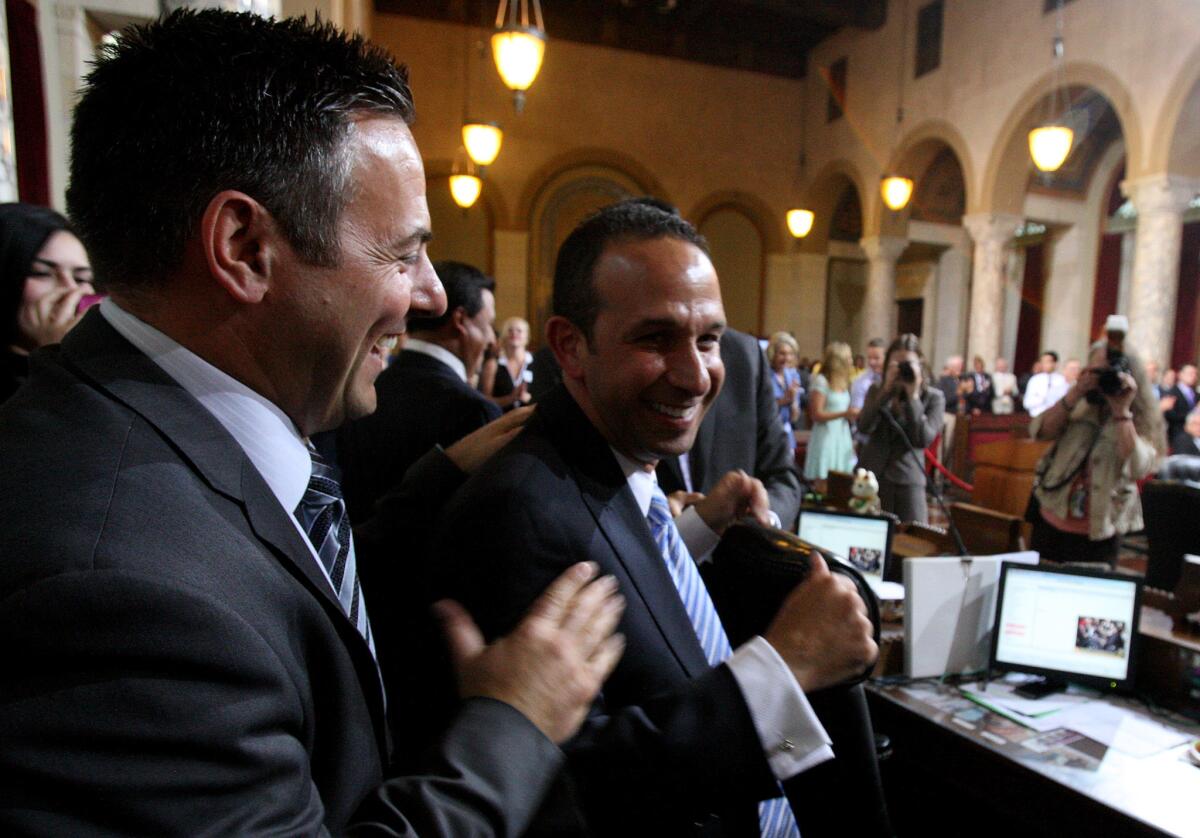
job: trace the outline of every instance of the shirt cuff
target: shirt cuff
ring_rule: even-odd
[[[755,637],[740,646],[727,663],[744,697],[772,772],[778,780],[786,780],[834,757],[829,737],[788,667],[773,647],[763,637]]]
[[[675,520],[676,526],[684,543],[697,564],[704,564],[712,559],[711,553],[721,539],[704,521],[694,507],[689,506]],[[781,520],[774,510],[768,509],[768,515],[771,526],[781,528]]]
[[[698,564],[710,560],[712,551],[719,541],[719,536],[707,525],[693,506],[688,506],[675,520],[680,536],[693,558]]]

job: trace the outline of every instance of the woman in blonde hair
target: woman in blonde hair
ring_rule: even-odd
[[[810,417],[812,421],[812,430],[805,459],[804,476],[811,480],[824,480],[830,470],[851,471],[856,460],[853,447],[850,424],[856,417],[858,411],[850,407],[850,394],[849,389],[852,370],[851,348],[845,343],[835,341],[826,348],[821,364],[821,373],[813,378],[810,399]]]
[[[800,418],[800,397],[803,393],[803,385],[796,364],[798,356],[798,343],[788,332],[780,331],[773,335],[767,349],[767,355],[772,373],[772,382],[781,423],[787,435],[790,448],[794,451],[795,446],[794,425]]]

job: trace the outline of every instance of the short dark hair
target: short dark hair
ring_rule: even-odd
[[[594,266],[607,245],[615,241],[641,241],[660,238],[672,238],[692,244],[708,255],[708,244],[704,237],[670,205],[656,198],[632,198],[610,205],[589,216],[574,229],[561,246],[556,259],[552,305],[553,314],[564,317],[578,327],[590,342],[600,303],[594,284]]]
[[[471,317],[477,314],[483,306],[483,291],[495,292],[495,280],[478,269],[462,262],[444,260],[433,263],[433,267],[445,290],[447,301],[446,311],[439,317],[410,318],[407,323],[407,331],[412,332],[427,332],[436,331],[449,321],[457,308],[462,308],[467,316]]]
[[[181,10],[150,24],[125,28],[113,44],[102,47],[75,109],[68,210],[91,257],[99,281],[127,289],[146,286],[178,266],[185,247],[211,198],[224,189],[241,190],[264,205],[302,259],[328,267],[338,263],[337,222],[347,200],[352,162],[345,143],[355,114],[390,115],[411,124],[414,113],[406,72],[384,51],[327,23],[302,19],[270,20],[251,14]]]
[[[1051,356],[1056,364],[1059,360],[1059,356],[1057,352],[1052,350],[1044,350],[1038,357]]]
[[[883,348],[887,345],[883,338],[876,337],[870,339],[867,344],[867,348]]]
[[[58,231],[74,232],[66,218],[52,209],[25,203],[2,203],[0,207],[0,311],[4,320],[0,325],[0,337],[6,345],[19,343],[18,321],[25,284],[32,270],[33,262],[49,238]]]

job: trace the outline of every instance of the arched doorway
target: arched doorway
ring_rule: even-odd
[[[605,206],[630,197],[652,193],[652,186],[640,182],[631,175],[608,163],[579,163],[559,171],[550,177],[537,191],[530,210],[530,269],[527,302],[527,309],[534,343],[539,343],[545,322],[550,313],[554,266],[559,247],[572,230],[586,217]]]
[[[763,286],[765,271],[765,256],[764,237],[755,219],[738,204],[728,203],[714,207],[697,222],[698,230],[708,241],[711,257],[720,281],[727,322],[736,329],[758,335],[762,329]]]

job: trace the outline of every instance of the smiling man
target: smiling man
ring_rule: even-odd
[[[441,605],[465,700],[447,734],[413,776],[393,778],[371,611],[394,607],[385,590],[364,594],[336,474],[307,444],[309,436],[376,409],[375,380],[409,313],[441,314],[446,298],[425,252],[430,230],[421,159],[408,126],[414,113],[405,72],[381,51],[328,25],[211,12],[183,13],[120,34],[89,76],[75,115],[69,207],[110,298],[52,350],[34,355],[28,384],[0,410],[0,673],[0,832],[7,834],[340,834],[350,826],[395,836],[521,833],[563,758],[554,744],[573,733],[621,648],[609,635],[621,609],[609,583],[587,584],[595,569],[576,565],[553,585],[512,635],[486,647],[461,607]]]
[[[539,589],[574,557],[590,559],[617,579],[628,604],[621,626],[628,649],[580,734],[565,746],[576,799],[590,835],[794,836],[796,816],[779,785],[832,756],[827,737],[804,694],[848,678],[877,654],[862,603],[848,581],[832,575],[818,557],[811,578],[793,591],[765,634],[732,651],[694,562],[729,524],[745,514],[767,519],[767,495],[761,483],[742,472],[729,472],[675,523],[654,475],[658,459],[687,452],[725,377],[719,347],[726,319],[718,281],[703,238],[685,221],[651,200],[630,200],[603,209],[574,230],[559,251],[547,340],[562,370],[563,385],[540,401],[528,428],[470,479],[446,508],[433,564],[444,591],[462,599],[491,634],[508,631]],[[549,803],[540,823],[546,833],[561,834],[567,794]]]

